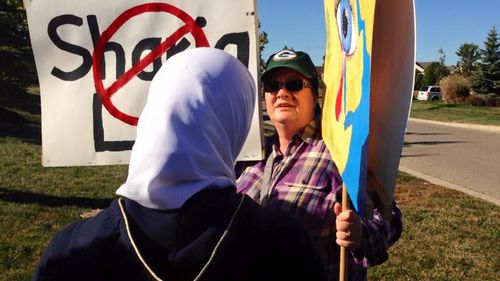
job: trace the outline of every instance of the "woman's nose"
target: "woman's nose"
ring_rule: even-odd
[[[277,95],[277,97],[282,99],[288,97],[292,96],[290,95],[292,94],[283,87],[282,87],[278,90]]]

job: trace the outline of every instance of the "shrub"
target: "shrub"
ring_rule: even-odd
[[[459,96],[461,97],[457,97],[455,100],[451,101],[450,102],[450,103],[455,104],[466,104],[466,98],[468,97]]]
[[[496,101],[496,99],[491,97],[487,98],[485,101],[485,105],[489,107],[495,107]]]
[[[470,94],[470,81],[465,77],[461,75],[449,75],[440,80],[440,83],[439,83],[444,101],[448,103],[459,103],[461,97],[468,97]]]
[[[470,95],[465,98],[465,104],[469,105],[478,106],[483,106],[486,104],[485,99],[484,101],[481,97],[474,95]]]
[[[500,97],[494,96],[487,96],[485,99],[485,105],[489,107],[500,107]]]

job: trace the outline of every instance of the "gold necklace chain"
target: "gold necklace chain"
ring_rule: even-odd
[[[158,281],[162,281],[162,279],[157,276],[154,272],[149,266],[142,256],[133,238],[129,225],[128,219],[122,202],[124,198],[120,198],[118,201],[121,213],[124,219],[128,237],[137,256],[143,265],[153,278]],[[215,246],[209,259],[197,276],[193,281],[198,281],[206,270],[212,261],[219,247],[226,236],[228,234],[229,230],[241,207],[245,197],[243,194],[238,206],[234,212],[230,221],[223,234]]]

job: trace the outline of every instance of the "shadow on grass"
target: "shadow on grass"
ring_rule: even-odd
[[[36,115],[40,116],[40,95],[28,94],[27,92],[13,89],[0,89],[0,137],[13,137],[28,142],[36,144],[41,144],[41,130],[40,123],[27,119],[15,111],[25,112],[32,115]]]
[[[451,104],[443,103],[439,103],[441,104],[437,104],[432,106],[426,109],[429,110],[438,110],[442,108],[449,108],[456,107],[456,104]]]
[[[103,209],[109,206],[113,198],[98,198],[76,197],[61,197],[30,192],[13,190],[4,187],[0,187],[0,201],[4,201],[9,202],[27,204],[35,204],[47,206],[51,207],[70,206],[82,207],[86,208],[95,209]]]
[[[410,142],[406,142],[405,140],[404,145],[405,147],[409,147],[413,145],[433,145],[448,144],[461,143],[465,143],[462,141],[426,141]]]
[[[406,132],[405,135],[414,135],[425,136],[442,135],[450,135],[450,133],[424,133],[410,132]]]
[[[404,158],[417,157],[430,156],[433,154],[403,154],[399,157]]]
[[[27,90],[21,90],[14,87],[10,87],[12,88],[0,89],[0,105],[7,108],[22,111],[35,115],[41,115],[40,95],[36,94],[29,94]]]
[[[13,112],[5,113],[6,110],[0,107],[0,124],[0,137],[12,137],[27,142],[39,145],[41,145],[41,128],[39,124],[31,122],[27,120],[23,119],[25,121],[17,122],[3,122],[5,116]]]

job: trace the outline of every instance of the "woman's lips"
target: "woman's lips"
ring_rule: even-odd
[[[285,103],[281,103],[283,104],[279,104],[275,107],[278,108],[294,108],[295,106],[291,104]]]

